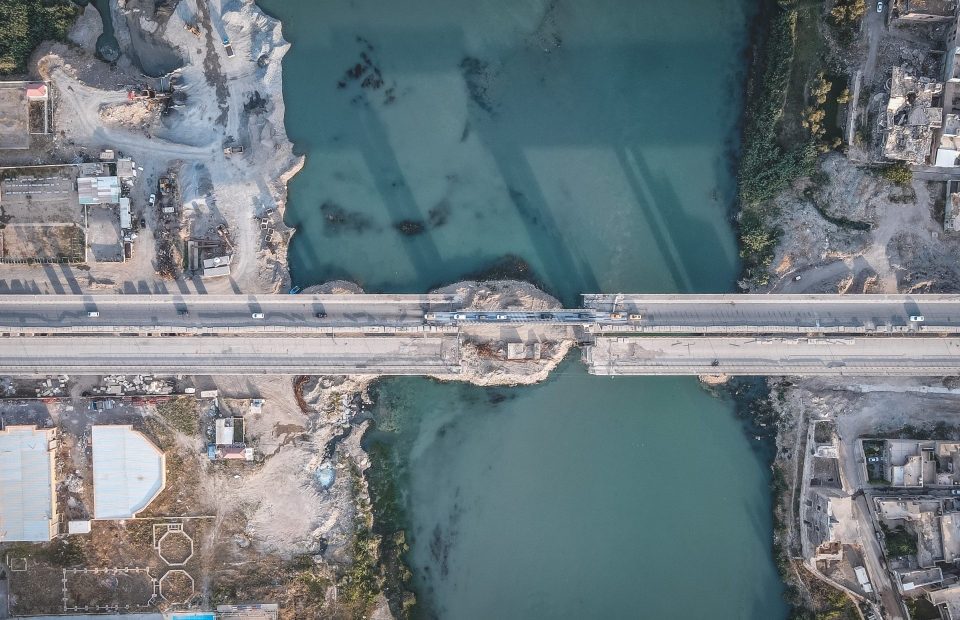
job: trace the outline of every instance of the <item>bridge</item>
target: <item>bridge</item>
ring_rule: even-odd
[[[466,309],[457,295],[0,295],[0,372],[7,374],[94,373],[347,374],[424,375],[454,377],[460,373],[461,339],[499,326],[504,340],[524,334],[524,340],[546,338],[550,328],[566,327],[582,345],[584,361],[593,374],[616,375],[752,374],[960,375],[960,295],[616,295],[584,295],[583,308],[531,311]]]

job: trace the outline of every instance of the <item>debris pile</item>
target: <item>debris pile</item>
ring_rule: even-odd
[[[93,388],[94,393],[110,395],[139,394],[147,394],[168,395],[172,393],[174,388],[171,381],[156,378],[150,375],[134,375],[129,381],[125,375],[108,375],[103,378],[104,385]]]
[[[66,384],[69,379],[68,375],[59,375],[55,384],[53,379],[49,376],[35,391],[38,397],[49,397],[56,396],[67,393],[69,389]],[[5,389],[12,395],[16,391],[11,382]]]

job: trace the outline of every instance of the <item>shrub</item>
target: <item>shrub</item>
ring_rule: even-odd
[[[913,179],[913,172],[904,162],[900,162],[881,168],[879,171],[880,176],[888,180],[901,185],[906,185],[911,183]]]

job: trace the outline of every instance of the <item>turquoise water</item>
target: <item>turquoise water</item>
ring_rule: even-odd
[[[307,165],[291,182],[287,221],[298,228],[288,256],[295,284],[307,285],[335,278],[353,279],[369,291],[418,292],[492,270],[534,280],[568,304],[577,304],[581,292],[719,292],[732,290],[739,265],[729,214],[734,201],[737,137],[749,23],[757,7],[752,0],[596,0],[589,2],[533,0],[265,0],[259,4],[279,18],[292,47],[283,64],[287,131]],[[726,404],[705,394],[693,378],[590,378],[577,360],[570,360],[542,386],[493,390],[410,378],[385,380],[378,389],[380,437],[392,442],[401,461],[410,520],[411,564],[425,617],[458,620],[478,618],[695,618],[767,620],[787,615],[772,558],[767,462]]]
[[[428,610],[424,617],[464,620],[498,618],[550,619],[691,618],[772,620],[786,616],[778,578],[770,562],[771,533],[765,450],[734,421],[729,407],[684,378],[599,378],[589,376],[577,360],[568,360],[546,383],[526,388],[492,389],[407,378],[389,379],[380,385],[376,415],[382,427],[397,428],[399,433],[378,433],[369,439],[387,439],[404,458],[414,543],[410,561]]]
[[[307,159],[305,169],[291,181],[288,223],[298,228],[289,255],[293,279],[303,286],[339,277],[356,281],[369,291],[420,292],[483,270],[509,254],[523,260],[536,280],[572,304],[581,292],[728,290],[738,270],[735,241],[727,218],[733,199],[736,134],[750,3],[746,0],[680,0],[667,3],[618,0],[584,2],[513,0],[334,0],[325,2],[268,0],[260,5],[283,20],[283,33],[294,45],[283,64],[287,133]],[[347,72],[359,67],[364,73],[354,80]]]

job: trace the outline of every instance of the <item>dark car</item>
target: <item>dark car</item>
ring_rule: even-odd
[[[324,318],[327,316],[326,313],[322,312],[318,312],[317,314],[316,312],[316,318]]]
[[[541,313],[540,315],[540,319],[544,319],[545,320],[554,318],[554,315],[550,313]]]
[[[145,229],[147,225],[145,217],[142,217],[140,220],[140,225],[141,229]]]

